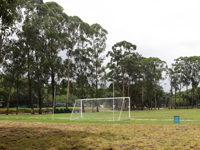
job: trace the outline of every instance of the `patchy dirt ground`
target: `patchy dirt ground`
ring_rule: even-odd
[[[12,150],[17,149],[21,150],[30,149],[49,149],[53,150],[74,149],[141,149],[159,149],[157,150],[166,149],[200,149],[200,125],[161,125],[119,124],[91,124],[69,123],[28,123],[18,122],[4,121],[0,121],[0,149],[7,150]]]

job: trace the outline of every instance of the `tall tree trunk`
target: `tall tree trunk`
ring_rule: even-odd
[[[30,74],[30,61],[29,63],[30,58],[29,53],[29,49],[27,45],[28,51],[28,73],[29,87],[29,95],[31,107],[31,114],[34,114],[34,110],[33,106],[32,95],[31,83]]]
[[[148,90],[148,107],[150,111],[151,100],[150,102],[151,99],[150,96],[150,90]]]
[[[70,73],[69,74],[70,64],[69,51],[69,49],[67,53],[68,57],[68,71],[67,76],[68,80],[67,93],[67,98],[66,105],[66,109],[68,109],[68,105],[69,95],[69,87],[70,83],[69,79]]]
[[[97,61],[98,59],[97,60],[98,56],[98,53],[96,51],[97,56],[96,57],[96,98],[98,98],[98,65]]]
[[[171,110],[172,108],[172,98],[173,92],[172,94],[173,90],[172,92],[172,85],[171,88]]]
[[[130,98],[130,81],[129,79],[128,88],[128,95]]]
[[[193,109],[193,100],[194,88],[192,88],[192,104],[191,108]]]
[[[2,55],[1,57],[2,53],[2,48],[3,41],[2,37],[3,39],[2,34],[3,31],[0,31],[0,65],[2,62]],[[3,21],[3,20],[2,19],[2,21]],[[3,24],[3,23],[2,22],[2,24]]]
[[[54,95],[55,92],[55,86],[54,73],[53,68],[52,70],[52,90],[53,104],[53,109],[56,109],[55,94]]]
[[[152,106],[153,96],[150,96],[150,101],[151,105],[150,103],[151,107],[151,111],[152,110]]]
[[[149,96],[148,103],[149,111],[151,108],[151,98]]]
[[[159,111],[160,101],[160,90],[159,93],[158,103],[157,107],[158,105],[158,109]]]
[[[13,82],[10,87],[9,95],[7,103],[7,108],[6,115],[8,115],[9,111],[10,99],[10,97],[11,93]]]
[[[196,94],[196,110],[198,106],[197,101],[198,96],[197,89],[198,88],[195,88]]]
[[[131,100],[131,108],[135,109],[134,108],[134,104]],[[133,87],[132,90],[133,88],[132,93],[136,92],[135,91],[134,85]]]
[[[42,99],[41,86],[39,89],[39,114],[42,114]]]
[[[96,60],[96,98],[98,98],[98,79],[97,74],[98,76],[97,63],[97,58]],[[97,112],[99,112],[98,101],[97,102]]]
[[[186,86],[187,90],[187,110],[188,108],[188,86]]]
[[[123,97],[125,97],[125,96],[124,83],[124,72],[123,75]],[[123,100],[123,110],[125,110],[125,98]],[[124,71],[124,68],[123,69]]]
[[[141,110],[143,110],[143,106],[144,96],[144,85],[142,85],[142,105]]]
[[[175,90],[175,106],[174,106],[176,110],[176,88]]]
[[[156,108],[156,87],[154,87],[155,99],[155,110]]]
[[[41,83],[40,82],[42,81],[39,81],[39,87],[38,92],[39,96],[38,94],[39,100],[39,114],[42,114],[42,96],[41,87]]]
[[[18,83],[17,83],[17,108],[16,108],[16,115],[18,115],[18,93],[20,92],[18,91]],[[18,80],[18,79],[17,79]],[[18,81],[17,81],[18,82]]]
[[[138,83],[137,86],[138,99],[139,111],[141,106],[139,95],[139,92]]]
[[[42,114],[42,98],[41,85],[40,73],[38,73],[38,91],[39,105],[39,114]],[[38,70],[42,67],[39,68],[38,66]]]
[[[179,88],[179,110],[180,108],[180,92],[181,92]]]
[[[68,105],[69,95],[69,89],[70,85],[69,78],[69,72],[68,75],[68,80],[67,93],[67,98],[66,105],[66,109],[68,109]]]
[[[47,96],[48,105],[47,103],[48,106],[47,106],[49,110],[49,89],[48,90],[48,98]]]

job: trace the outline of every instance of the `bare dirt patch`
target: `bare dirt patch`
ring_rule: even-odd
[[[28,123],[18,122],[4,121],[0,121],[0,149],[7,149],[11,150],[14,149],[55,149],[57,150],[62,149],[113,149],[111,150],[120,149],[186,149],[200,149],[199,139],[200,131],[200,125],[155,125],[133,124],[97,124],[75,123]]]

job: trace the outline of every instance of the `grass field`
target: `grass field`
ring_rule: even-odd
[[[92,119],[69,120],[71,114],[54,114],[54,121],[51,114],[33,115],[0,115],[0,149],[73,149],[160,149],[200,149],[200,145],[199,141],[200,137],[200,109],[182,109],[180,110],[161,110],[131,111],[131,119],[123,118],[123,116],[127,116],[129,112],[122,112],[122,121],[115,121],[115,122],[108,120],[100,121]],[[174,124],[173,119],[174,116],[180,116],[180,124]],[[108,117],[105,112],[101,117]]]

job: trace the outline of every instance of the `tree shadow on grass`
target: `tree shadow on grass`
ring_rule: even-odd
[[[89,149],[89,147],[99,147],[101,143],[97,142],[95,144],[95,139],[97,139],[101,137],[107,137],[107,140],[111,139],[114,135],[108,132],[104,133],[103,132],[93,133],[82,131],[71,131],[67,130],[67,126],[65,130],[48,127],[0,127],[0,149],[5,149],[3,150],[12,149],[44,149]]]

